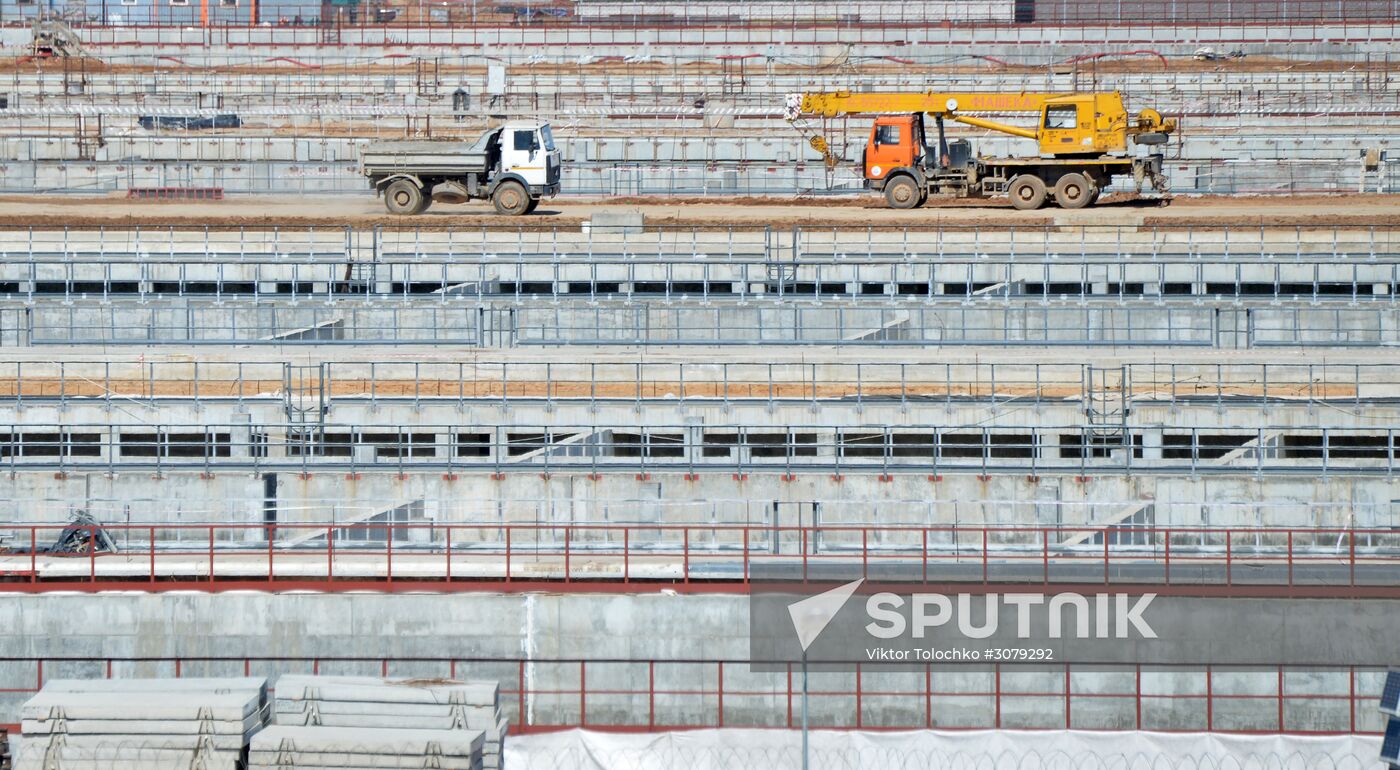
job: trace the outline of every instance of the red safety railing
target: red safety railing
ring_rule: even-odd
[[[350,589],[369,584],[468,588],[483,583],[527,587],[542,583],[594,587],[689,586],[705,591],[744,591],[755,579],[754,569],[782,568],[786,577],[803,579],[839,564],[851,575],[966,585],[1141,585],[1195,592],[1376,596],[1400,593],[1400,531],[1387,529],[1161,527],[1139,524],[1087,527],[852,526],[506,524],[358,523],[109,525],[100,528],[55,524],[0,527],[10,534],[0,560],[0,580],[19,590],[106,588],[115,584],[151,588],[262,586]],[[66,552],[51,550],[62,541]]]
[[[1378,701],[1384,671],[1368,668],[1160,666],[1079,667],[1060,664],[1027,667],[988,665],[977,669],[932,666],[896,671],[870,665],[846,672],[823,671],[808,683],[813,726],[820,728],[882,730],[925,729],[997,729],[1335,734],[1380,732]],[[648,731],[724,727],[794,728],[800,725],[802,686],[800,664],[755,673],[747,660],[610,660],[497,658],[187,657],[179,658],[1,658],[9,677],[0,694],[36,693],[48,678],[154,676],[276,676],[283,673],[494,679],[500,681],[502,708],[509,714],[512,734],[579,728],[618,731]]]

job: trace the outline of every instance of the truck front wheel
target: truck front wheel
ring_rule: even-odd
[[[885,188],[885,196],[889,207],[897,209],[912,209],[920,205],[921,193],[918,185],[914,179],[908,176],[899,176],[889,182]]]
[[[391,214],[402,215],[416,215],[426,208],[426,197],[422,189],[408,179],[398,179],[388,185],[384,192],[384,196],[386,208]]]
[[[524,186],[515,181],[506,181],[497,187],[493,194],[493,204],[498,214],[508,216],[518,216],[528,213],[531,199]]]
[[[1014,208],[1021,210],[1035,210],[1041,208],[1046,201],[1047,193],[1045,184],[1039,177],[1028,174],[1023,174],[1013,178],[1008,187],[1008,194]]]

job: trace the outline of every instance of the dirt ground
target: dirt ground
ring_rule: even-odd
[[[650,224],[695,225],[770,225],[780,227],[799,225],[971,225],[975,224],[1180,226],[1197,225],[1275,226],[1400,225],[1400,195],[1209,196],[1179,196],[1167,202],[1138,200],[1130,196],[1114,196],[1089,209],[1069,212],[1053,208],[1021,213],[1000,202],[950,201],[908,211],[890,210],[875,195],[840,199],[725,198],[561,198],[545,201],[534,215],[520,218],[498,217],[488,203],[437,205],[416,218],[387,215],[379,201],[369,196],[323,196],[318,198],[283,196],[234,197],[220,201],[176,201],[130,200],[117,196],[97,197],[13,195],[0,197],[0,227],[27,227],[169,225],[252,226],[277,225],[401,225],[452,226],[502,224],[548,227],[576,226],[599,212],[635,209],[642,211]]]

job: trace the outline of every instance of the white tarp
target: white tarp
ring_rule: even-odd
[[[1231,735],[1227,734],[1002,730],[955,732],[920,731],[896,732],[811,731],[811,769],[818,770],[1379,770],[1380,737],[1332,736]],[[577,730],[515,737],[505,750],[505,767],[516,770],[801,770],[801,732],[788,730],[720,729],[644,734],[603,733]]]

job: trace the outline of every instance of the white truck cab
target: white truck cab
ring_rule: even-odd
[[[553,140],[551,126],[547,123],[510,123],[501,129],[501,159],[500,166],[503,174],[515,175],[525,181],[533,197],[539,197],[549,185],[558,186],[560,165],[559,154]]]
[[[432,201],[458,203],[473,199],[491,198],[498,214],[523,215],[534,211],[543,197],[557,195],[560,189],[561,161],[548,122],[514,122],[489,130],[474,143],[431,141],[371,143],[361,151],[361,170],[379,195],[383,195],[387,209],[394,214],[417,214],[427,209]]]

